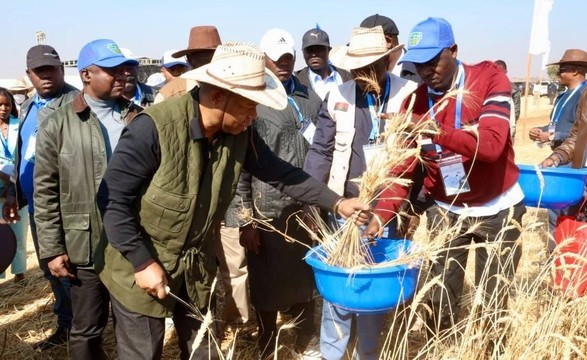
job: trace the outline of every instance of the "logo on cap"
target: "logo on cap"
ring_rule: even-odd
[[[423,37],[423,33],[421,32],[411,32],[409,35],[408,42],[409,46],[415,46],[419,44]]]
[[[316,38],[320,37],[319,36],[319,34],[317,33],[310,33],[310,36],[312,36]]]
[[[278,41],[279,44],[287,44],[287,40],[283,37],[281,37]]]
[[[112,52],[116,54],[122,54],[121,50],[120,49],[117,44],[113,43],[109,43],[111,44],[107,44],[106,47]]]

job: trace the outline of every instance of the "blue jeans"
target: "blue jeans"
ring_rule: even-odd
[[[337,360],[345,358],[345,352],[350,340],[352,321],[356,320],[357,348],[357,352],[353,353],[353,358],[363,360],[379,359],[379,350],[378,348],[381,331],[383,327],[385,314],[366,315],[362,314],[358,315],[342,309],[324,300],[323,305],[320,338],[320,349],[323,359],[330,360]]]
[[[345,352],[351,337],[351,329],[353,321],[356,321],[357,350],[353,355],[353,359],[368,360],[374,360],[379,359],[379,353],[378,348],[380,335],[384,324],[385,314],[373,314],[375,315],[356,314],[340,308],[324,300],[323,303],[320,336],[320,350],[323,359],[330,360],[337,360],[345,358]],[[384,231],[384,238],[393,237],[396,232],[397,223],[395,220],[388,225]],[[331,225],[341,225],[342,221],[338,218],[336,222],[331,220]]]
[[[29,215],[29,222],[34,245],[40,269],[43,271],[44,276],[50,283],[55,299],[53,310],[57,317],[58,322],[58,326],[67,329],[71,329],[72,315],[72,311],[70,290],[71,286],[69,278],[58,278],[52,275],[48,267],[48,261],[45,259],[39,259],[39,251],[38,238],[36,228],[36,224],[34,220],[34,216],[31,212]]]

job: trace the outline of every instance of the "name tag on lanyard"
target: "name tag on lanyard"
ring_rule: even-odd
[[[466,193],[471,190],[467,180],[467,175],[464,168],[461,155],[455,155],[436,160],[440,170],[440,172],[446,195],[451,196]]]

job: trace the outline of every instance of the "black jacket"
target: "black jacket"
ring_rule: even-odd
[[[262,105],[257,105],[257,116],[254,126],[261,137],[272,151],[280,158],[293,165],[302,168],[304,164],[306,154],[309,148],[309,143],[300,132],[301,126],[298,113],[290,101],[284,110],[275,110]],[[226,225],[232,228],[243,224],[238,220],[238,214],[243,206],[255,212],[259,211],[265,216],[277,218],[301,209],[301,204],[272,186],[252,176],[247,171],[243,171],[238,186],[236,195],[226,215]],[[289,95],[296,103],[304,119],[309,119],[316,124],[320,107],[322,102],[320,98],[314,91],[300,83],[296,78],[292,77],[296,89]]]

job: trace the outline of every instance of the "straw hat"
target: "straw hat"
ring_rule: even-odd
[[[587,67],[587,52],[579,49],[569,49],[564,52],[562,59],[557,62],[547,64],[547,66],[554,65],[569,64],[578,65],[582,67]]]
[[[337,46],[330,51],[329,57],[331,62],[336,66],[344,69],[351,70],[361,68],[371,64],[393,52],[400,51],[404,45],[399,45],[391,49],[387,50],[387,43],[381,26],[377,26],[373,28],[354,27],[348,46]]]
[[[21,77],[22,78],[13,79],[9,79],[3,84],[1,85],[3,86],[12,92],[21,91],[28,91],[32,89],[33,88],[32,84],[28,83],[25,79]]]
[[[180,77],[206,83],[228,90],[258,103],[280,111],[287,106],[287,96],[281,83],[275,75],[265,68],[265,54],[253,45],[245,43],[238,43],[232,42],[224,45],[219,45],[210,63],[185,73]]]

